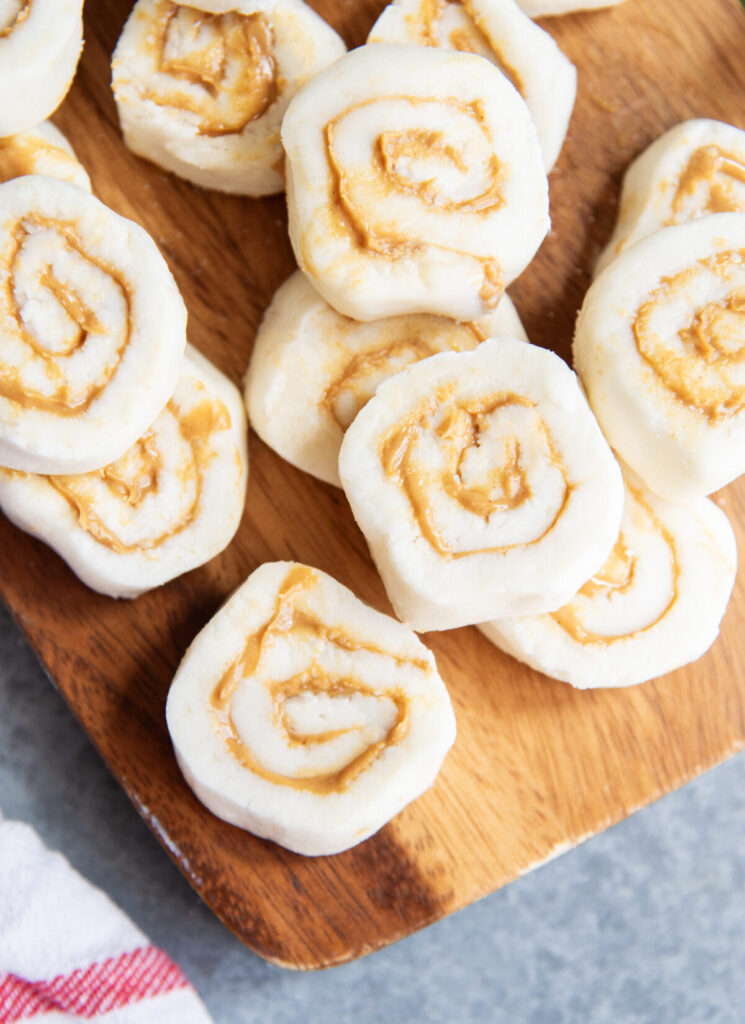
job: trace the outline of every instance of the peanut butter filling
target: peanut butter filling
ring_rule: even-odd
[[[199,134],[212,137],[240,134],[249,124],[263,116],[278,98],[281,86],[274,54],[274,34],[269,19],[260,12],[244,14],[235,11],[219,14],[209,13],[165,0],[160,6],[156,15],[158,27],[154,40],[156,67],[165,75],[197,86],[200,91],[152,88],[145,97],[160,105],[181,109],[200,116]]]
[[[329,626],[302,604],[302,597],[319,582],[318,574],[306,566],[293,566],[279,589],[273,614],[261,628],[247,638],[243,651],[229,667],[211,693],[210,708],[218,734],[232,755],[245,768],[273,784],[322,795],[342,792],[380,757],[386,749],[402,741],[410,727],[410,700],[402,690],[382,691],[376,690],[355,677],[336,678],[314,662],[307,671],[269,684],[274,710],[274,723],[288,744],[306,747],[323,744],[351,731],[354,727],[300,735],[292,725],[287,714],[287,700],[307,694],[324,694],[333,697],[347,697],[359,694],[379,700],[390,700],[395,707],[396,715],[393,724],[381,740],[368,746],[346,764],[334,771],[305,776],[285,775],[264,767],[240,736],[231,715],[232,700],[242,681],[258,672],[265,653],[278,637],[290,635],[303,639],[307,638],[351,652],[366,651],[391,659],[397,664],[411,664],[426,671],[428,667],[426,660],[410,660],[393,655],[372,644],[365,643],[344,630]]]
[[[75,168],[75,163],[66,151],[50,144],[37,136],[12,136],[5,138],[0,138],[0,183],[29,174],[39,173],[38,166],[39,159],[45,157],[58,161],[63,161]]]
[[[531,498],[532,491],[524,464],[522,443],[517,435],[507,438],[503,451],[494,457],[490,470],[476,483],[466,483],[463,465],[470,452],[479,447],[490,417],[509,405],[535,410],[535,405],[523,396],[511,394],[490,395],[479,399],[452,401],[447,389],[442,389],[437,395],[424,401],[400,423],[391,429],[381,442],[378,452],[385,475],[402,489],[407,498],[419,530],[438,554],[448,559],[486,553],[503,553],[513,547],[528,546],[539,542],[550,533],[563,513],[569,499],[571,488],[563,462],[542,419],[538,427],[552,465],[560,469],[564,482],[563,498],[547,526],[535,537],[519,544],[457,551],[447,542],[437,524],[432,496],[443,491],[465,511],[487,522],[493,513],[503,513],[519,507]],[[436,476],[418,469],[414,450],[421,436],[429,431],[442,441],[444,468]]]
[[[120,459],[93,473],[67,476],[57,475],[45,477],[50,485],[65,498],[77,515],[79,525],[99,543],[118,554],[128,554],[154,550],[187,528],[199,515],[205,468],[215,453],[211,443],[213,434],[230,428],[230,415],[223,403],[212,399],[203,399],[184,412],[171,400],[166,409],[177,420],[179,432],[189,447],[189,454],[179,473],[180,482],[184,489],[193,488],[192,498],[169,528],[156,535],[131,544],[125,543],[110,525],[106,524],[97,507],[95,492],[91,492],[91,480],[102,480],[113,498],[131,508],[138,508],[148,495],[158,493],[162,482],[163,460],[154,431],[149,429]]]
[[[608,645],[633,638],[653,628],[665,617],[677,601],[680,571],[676,548],[673,537],[637,491],[629,491],[634,504],[634,514],[642,529],[652,531],[663,538],[669,554],[672,583],[672,590],[669,600],[661,612],[645,626],[630,633],[617,635],[603,635],[590,629],[586,624],[581,602],[576,598],[560,609],[550,614],[552,619],[576,642],[583,645],[594,644]],[[612,602],[616,596],[628,591],[634,584],[637,570],[638,556],[628,545],[622,529],[611,553],[601,568],[578,592],[578,598],[587,598],[597,601]]]
[[[699,197],[696,206],[698,213],[705,214],[720,212],[739,212],[745,210],[745,164],[739,155],[725,152],[717,145],[709,145],[696,149],[679,177],[672,205],[673,215],[668,219],[667,224],[675,223],[685,211],[686,204],[694,197]]]
[[[745,371],[745,288],[735,289],[726,298],[708,303],[692,312],[690,321],[676,332],[681,346],[665,341],[652,326],[652,320],[660,304],[674,299],[677,294],[683,294],[692,287],[697,276],[709,272],[726,284],[732,271],[745,269],[745,250],[731,250],[699,262],[671,277],[662,278],[660,285],[641,305],[632,323],[632,330],[638,351],[670,393],[687,406],[703,415],[714,425],[740,412],[745,405],[745,386],[737,383],[734,374],[737,370],[741,378]]]
[[[42,410],[61,416],[77,416],[86,410],[103,392],[114,377],[130,339],[132,300],[131,287],[119,270],[87,252],[74,224],[62,222],[36,214],[30,214],[20,220],[9,233],[10,243],[7,261],[8,269],[0,290],[0,319],[4,330],[17,338],[42,363],[47,380],[55,385],[51,394],[45,394],[24,383],[21,373],[13,366],[0,363],[0,395],[22,408]],[[45,347],[26,327],[15,295],[15,278],[17,263],[25,242],[34,231],[53,230],[63,238],[66,248],[108,276],[118,288],[126,308],[126,327],[104,371],[79,394],[73,396],[64,370],[64,360],[89,344],[95,344],[95,338],[105,332],[95,312],[67,285],[57,279],[50,264],[39,269],[38,286],[51,293],[78,328],[72,340],[61,351],[53,351]]]
[[[448,45],[457,51],[473,53],[491,59],[508,78],[518,91],[524,96],[524,84],[519,73],[506,59],[500,47],[492,38],[482,19],[474,12],[472,4],[467,0],[422,0],[419,12],[419,24],[424,45],[435,47],[441,46],[443,34]],[[441,24],[445,12],[452,8],[461,10],[464,16],[463,21],[459,26],[454,28],[446,35],[446,30]]]
[[[17,4],[17,9],[15,13],[10,15],[10,20],[5,24],[0,26],[0,39],[10,36],[16,28],[18,28],[29,16],[31,12],[34,0],[16,0]]]
[[[349,235],[359,250],[389,260],[417,258],[426,247],[441,248],[477,262],[484,277],[479,296],[488,308],[495,308],[505,291],[499,261],[401,234],[394,226],[375,226],[369,212],[377,213],[385,195],[395,193],[417,197],[424,209],[461,216],[489,216],[504,205],[502,168],[496,156],[482,105],[479,101],[466,103],[453,99],[430,99],[406,96],[385,96],[364,101],[348,107],[324,126],[324,141],[330,176],[329,208],[338,211],[340,233]],[[357,195],[361,184],[343,166],[336,153],[338,132],[343,120],[356,111],[381,102],[397,102],[415,107],[430,104],[443,105],[465,115],[474,122],[489,155],[486,164],[487,186],[476,195],[455,200],[443,194],[436,173],[423,180],[415,180],[410,173],[411,163],[420,160],[436,160],[466,173],[467,166],[462,155],[446,139],[441,131],[422,129],[387,130],[380,133],[374,143],[369,192],[370,211],[364,209]],[[306,262],[312,268],[312,257]]]

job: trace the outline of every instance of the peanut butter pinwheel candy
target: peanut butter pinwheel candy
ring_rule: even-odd
[[[613,236],[597,262],[596,273],[601,272],[624,248],[666,226],[683,223],[709,214],[723,212],[745,212],[745,132],[728,124],[706,119],[695,119],[676,126],[661,136],[630,165],[624,178],[620,202],[620,214]]]
[[[372,396],[380,382],[414,362],[446,350],[471,350],[488,337],[515,337],[528,341],[515,307],[506,295],[492,313],[468,325],[422,313],[362,323],[336,313],[298,270],[280,287],[267,311],[256,338],[246,381],[246,403],[252,427],[271,448],[298,468],[339,487],[338,455],[344,432],[359,411]]]
[[[655,495],[632,473],[627,470],[624,511],[618,539],[606,562],[580,589],[571,601],[554,613],[490,622],[479,627],[497,646],[542,673],[580,688],[617,687],[642,683],[695,660],[706,652],[717,637],[735,579],[737,556],[733,531],[725,514],[705,497],[686,504],[672,504]]]
[[[346,46],[336,32],[301,0],[189,0],[189,4],[162,0],[138,0],[122,33],[112,60],[112,85],[125,142],[133,152],[198,185],[227,192],[257,196],[284,190],[283,163],[280,126],[287,104],[300,85],[343,54]]]
[[[0,139],[0,184],[17,177],[34,174],[58,178],[91,192],[90,180],[65,136],[50,122],[44,122],[33,129]]]
[[[0,184],[0,466],[37,473],[77,473],[99,468],[123,454],[160,413],[176,387],[185,343],[186,311],[178,289],[154,242],[142,228],[111,211],[88,193],[68,183],[44,176],[26,176]]]
[[[550,170],[559,155],[568,126],[576,94],[576,69],[550,36],[521,11],[515,0],[394,0],[382,13],[368,37],[368,42],[412,43],[474,53],[491,61],[506,75],[525,100],[536,127],[546,169]]]
[[[745,470],[745,215],[724,213],[711,215],[683,225],[665,228],[622,252],[596,280],[587,294],[577,323],[574,344],[574,362],[602,428],[611,445],[651,489],[670,500],[690,500],[721,488]]]
[[[235,386],[194,349],[188,345],[177,389],[158,418],[123,456],[97,471],[79,475],[36,475],[0,468],[0,507],[10,520],[54,548],[86,585],[109,596],[133,598],[210,560],[228,545],[238,526],[243,510],[248,469],[246,420],[241,397]]]
[[[525,13],[533,18],[538,17],[563,15],[577,11],[592,10],[616,6],[624,0],[517,0],[518,4]]]
[[[195,639],[183,659],[167,698],[167,722],[180,768],[199,799],[218,817],[304,855],[339,853],[369,837],[432,784],[456,733],[451,703],[430,651],[404,625],[369,608],[330,576],[299,563],[266,563],[254,572]]]
[[[573,372],[555,354],[513,339],[487,341],[471,352],[437,354],[385,381],[348,429],[340,451],[339,474],[357,522],[364,533],[396,614],[418,631],[447,629],[493,619],[552,611],[566,603],[605,560],[617,538],[623,503],[622,474],[591,412]]]
[[[83,43],[82,0],[0,0],[0,138],[31,129],[50,116],[63,100],[73,80]]]
[[[375,43],[351,52],[308,83],[290,103],[281,132],[287,153],[288,197],[290,236],[298,263],[327,301],[340,312],[361,321],[424,311],[466,321],[475,320],[496,307],[506,286],[530,261],[549,227],[547,182],[534,126],[525,103],[509,81],[493,65],[476,55],[418,46]]]

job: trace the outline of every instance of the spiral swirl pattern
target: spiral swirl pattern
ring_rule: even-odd
[[[177,389],[157,419],[122,456],[98,470],[83,474],[43,475],[3,469],[0,473],[0,506],[11,520],[47,542],[65,559],[80,578],[92,588],[115,597],[133,597],[209,560],[226,546],[234,534],[242,514],[247,474],[246,423],[241,397],[234,386],[194,349],[187,349]]]
[[[663,281],[638,309],[633,322],[633,333],[639,354],[674,396],[715,424],[739,413],[745,405],[745,250],[729,250],[705,259]]]
[[[550,616],[578,644],[612,644],[635,637],[658,626],[674,607],[679,596],[680,566],[675,539],[669,528],[658,518],[641,490],[627,488],[624,515],[618,540],[606,562],[582,587],[572,601]]]
[[[284,190],[284,161],[280,137],[280,125],[289,100],[305,81],[346,51],[342,39],[303,0],[279,0],[253,5],[222,0],[191,0],[187,4],[167,0],[137,0],[119,40],[112,61],[112,85],[125,141],[134,152],[201,186],[238,194],[260,196]]]
[[[257,569],[193,642],[171,686],[167,708],[168,725],[182,772],[200,799],[218,816],[304,854],[330,854],[348,848],[370,835],[431,784],[454,737],[455,725],[450,702],[430,652],[400,622],[371,610],[325,573],[297,563],[266,563]]]
[[[273,52],[274,37],[271,25],[263,13],[244,14],[234,11],[217,14],[163,0],[151,14],[154,57],[159,74],[145,96],[156,104],[191,112],[199,117],[198,131],[202,135],[216,137],[241,133],[251,121],[261,117],[277,99],[281,85]]]
[[[76,473],[97,469],[121,456],[158,416],[176,387],[185,341],[186,310],[173,278],[151,238],[137,225],[114,213],[83,189],[50,177],[32,175],[15,178],[0,187],[0,465],[34,473]]]
[[[192,394],[186,381],[151,428],[118,460],[94,473],[72,476],[48,476],[49,483],[73,507],[80,526],[100,544],[119,554],[153,551],[189,527],[200,514],[205,470],[217,453],[214,447],[214,435],[231,429],[231,418],[226,406],[218,399]]]
[[[719,145],[712,144],[699,147],[693,152],[679,176],[672,200],[672,212],[666,223],[671,224],[682,223],[701,215],[720,212],[741,212],[745,210],[745,162],[740,154],[726,151]]]
[[[543,540],[556,525],[572,490],[563,459],[535,403],[515,393],[488,394],[464,401],[442,392],[427,400],[387,433],[378,449],[386,477],[402,489],[422,533],[437,553],[446,558],[460,558],[479,553],[502,553],[512,548],[529,546]]]
[[[0,292],[0,321],[6,340],[0,364],[0,395],[25,408],[39,409],[60,416],[76,416],[88,409],[113,379],[131,337],[132,288],[118,269],[89,253],[75,226],[33,212],[10,226],[2,255],[6,268]]]
[[[409,731],[410,701],[403,689],[381,691],[350,671],[339,675],[329,668],[339,654],[346,660],[360,652],[401,665],[404,660],[339,628],[331,628],[303,604],[308,591],[318,584],[319,576],[303,565],[292,568],[280,587],[273,615],[258,632],[249,636],[242,654],[233,662],[214,689],[210,701],[216,729],[231,753],[243,766],[271,783],[320,794],[343,791],[389,747],[400,743]],[[298,672],[285,679],[254,683],[254,688],[263,688],[272,710],[271,716],[283,744],[292,751],[295,771],[285,774],[265,767],[240,734],[229,709],[239,686],[251,686],[251,679],[262,669],[272,647],[279,643],[315,647],[319,652]],[[353,723],[319,731],[317,723],[307,731],[293,719],[292,707],[309,700],[323,705],[335,701],[354,702]],[[365,717],[370,705],[389,705],[383,712],[384,726],[372,727]],[[412,667],[427,671],[427,661],[411,661]]]
[[[288,196],[291,238],[300,263],[330,303],[342,313],[364,320],[410,312],[435,312],[470,321],[496,306],[506,285],[531,257],[547,226],[544,173],[532,123],[524,103],[493,66],[469,54],[380,43],[351,53],[314,80],[292,101],[281,130],[289,161]],[[393,63],[407,67],[399,81],[387,72]],[[517,206],[525,218],[518,228]]]
[[[570,371],[558,357],[515,339],[489,339],[470,351],[441,353],[415,364],[383,383],[346,432],[339,456],[339,474],[358,523],[366,535],[392,604],[401,618],[418,630],[443,629],[498,618],[551,611],[568,601],[609,553],[616,538],[622,510],[622,484],[619,470]],[[603,516],[590,510],[602,505]]]

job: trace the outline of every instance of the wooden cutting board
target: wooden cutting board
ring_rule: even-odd
[[[238,537],[213,563],[133,602],[116,602],[88,591],[50,550],[0,520],[0,590],[71,708],[164,847],[205,901],[249,947],[277,964],[313,969],[358,957],[462,907],[677,787],[745,745],[745,574],[738,583],[717,645],[695,665],[630,691],[580,693],[540,676],[495,650],[473,627],[425,637],[452,692],[459,735],[435,787],[371,840],[335,858],[304,859],[219,821],[199,804],[178,774],[164,723],[164,703],[171,678],[188,643],[233,589],[263,560],[298,559],[329,572],[377,608],[389,611],[384,591],[342,493],[288,466],[252,436],[248,503]],[[714,117],[745,126],[745,18],[734,0],[631,0],[617,8],[544,22],[579,70],[579,95],[564,153],[550,180],[553,229],[538,257],[511,291],[533,340],[568,357],[573,324],[594,258],[612,230],[622,169],[665,128],[692,116]],[[155,237],[175,274],[189,309],[190,339],[238,383],[246,369],[256,328],[273,292],[293,268],[282,197],[255,202],[197,190],[128,154],[121,141],[109,87],[109,57],[132,3],[125,0],[87,0],[85,53],[75,85],[56,118],[91,173],[97,194],[116,210],[141,222]],[[381,0],[318,0],[317,9],[354,45],[361,44],[382,6]],[[745,485],[744,480],[719,495],[745,550]]]

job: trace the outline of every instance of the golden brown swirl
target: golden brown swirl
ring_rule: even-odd
[[[77,416],[86,410],[103,392],[115,375],[130,339],[133,298],[130,285],[119,270],[87,252],[74,224],[30,213],[18,221],[7,233],[0,289],[0,321],[4,333],[20,354],[0,361],[0,396],[23,408],[42,410],[61,416]],[[20,269],[29,242],[38,232],[51,232],[64,251],[73,256],[81,267],[94,268],[105,276],[119,294],[125,311],[123,326],[115,339],[111,339],[109,354],[104,366],[86,383],[72,388],[67,370],[68,360],[96,345],[99,338],[109,334],[94,310],[77,293],[73,284],[58,277],[50,261],[39,265],[36,276],[36,287],[46,299],[53,298],[69,318],[70,330],[66,339],[54,345],[28,327],[18,297],[24,291],[16,285]],[[38,378],[38,370],[47,385],[43,391],[29,382],[30,375]],[[24,372],[31,365],[34,375]]]
[[[428,666],[424,661],[408,662],[362,641],[341,629],[328,626],[303,604],[303,596],[318,583],[317,573],[304,566],[294,566],[281,585],[273,614],[259,630],[248,637],[243,651],[228,668],[211,694],[210,705],[215,725],[228,750],[244,767],[273,784],[324,795],[343,791],[389,747],[401,742],[408,732],[410,719],[410,698],[401,690],[379,691],[353,676],[341,678],[331,675],[315,662],[304,672],[269,685],[275,724],[287,745],[321,745],[351,730],[345,728],[310,734],[299,734],[288,718],[286,704],[290,699],[307,694],[348,697],[360,694],[379,700],[391,701],[395,708],[395,720],[382,739],[365,747],[359,754],[338,770],[319,774],[291,776],[278,773],[263,766],[240,736],[231,716],[232,700],[241,682],[259,669],[265,655],[278,638],[309,639],[349,652],[366,651],[392,659],[399,664],[409,663],[426,670]]]
[[[693,153],[678,180],[672,204],[672,214],[666,223],[671,224],[690,219],[694,213],[703,214],[722,212],[745,212],[745,165],[741,156],[726,152],[716,145],[708,145],[698,149]]]
[[[671,533],[658,518],[638,491],[627,489],[627,510],[618,539],[612,551],[599,571],[585,583],[573,600],[552,614],[551,618],[576,642],[583,645],[594,644],[608,645],[632,638],[653,628],[668,614],[677,601],[680,571],[675,543]],[[609,612],[622,595],[629,595],[637,582],[639,557],[638,538],[653,535],[665,550],[666,569],[670,580],[669,598],[661,604],[661,609],[648,623],[629,632],[613,633],[600,633],[587,624],[587,614],[601,602]],[[654,582],[659,582],[662,574],[658,565]]]
[[[338,212],[338,232],[350,237],[359,250],[387,260],[416,258],[427,247],[438,248],[474,260],[480,265],[483,279],[480,296],[485,305],[495,307],[505,290],[498,260],[468,253],[445,244],[441,227],[436,237],[427,227],[428,218],[482,219],[504,206],[503,176],[481,102],[397,95],[369,99],[348,107],[324,126],[325,152],[330,175],[329,208]],[[369,118],[379,121],[380,128],[374,136],[367,169],[347,166],[339,153],[341,135],[367,132],[355,123]],[[443,127],[443,114],[467,126],[478,152],[482,172],[475,187],[468,177],[473,170],[470,159],[448,140]],[[392,200],[414,201],[422,219],[422,229],[410,227],[404,233],[396,222]],[[307,254],[307,266],[313,267],[312,254]],[[399,128],[388,127],[393,120],[403,125]],[[459,184],[455,189],[452,184],[453,177]]]
[[[567,504],[571,490],[563,460],[534,404],[523,396],[508,393],[487,395],[479,398],[454,400],[446,388],[424,401],[383,437],[378,453],[386,477],[401,487],[422,534],[439,555],[448,559],[490,552],[499,552],[539,542],[554,528]],[[542,457],[562,476],[562,493],[547,521],[531,537],[514,544],[456,550],[438,523],[437,499],[443,494],[452,500],[460,511],[488,523],[494,514],[508,513],[526,504],[533,496],[525,445],[540,445]],[[499,433],[496,439],[487,436],[505,412],[510,413],[522,409],[526,423]],[[483,447],[497,448],[474,469],[473,460]],[[430,453],[434,441],[439,447],[438,460],[434,462]]]
[[[40,156],[46,156],[56,159],[69,159],[68,155],[58,148],[51,145],[37,136],[12,136],[5,138],[0,138],[0,183],[11,180],[18,177],[35,173]]]
[[[448,324],[445,328],[438,317],[416,316],[394,318],[388,326],[381,326],[379,344],[346,357],[323,394],[321,404],[334,419],[342,431],[346,430],[353,419],[370,399],[381,381],[412,364],[444,350],[459,351],[472,349],[485,338],[474,324]]]
[[[281,87],[274,52],[274,35],[269,19],[262,13],[241,14],[235,11],[219,14],[209,13],[166,0],[162,1],[155,16],[158,29],[155,35],[156,65],[163,74],[198,87],[194,90],[154,87],[147,92],[147,98],[160,105],[182,109],[200,117],[199,134],[212,137],[240,134],[248,124],[262,116],[277,99]]]
[[[491,36],[481,17],[474,10],[469,0],[421,0],[419,15],[422,32],[422,40],[425,45],[436,47],[444,44],[458,51],[473,53],[491,59],[508,78],[519,92],[524,96],[524,85],[520,74],[507,60],[501,49]],[[449,32],[443,23],[443,16],[447,13],[454,15],[454,25]]]
[[[637,312],[632,326],[638,352],[670,392],[683,403],[716,424],[740,412],[745,405],[745,250],[731,250],[703,260],[671,277],[663,278],[659,287],[647,297]],[[688,295],[711,294],[713,299],[696,306],[681,323],[678,308],[681,302],[688,303]],[[661,319],[667,310],[675,325],[671,330]]]
[[[86,474],[47,476],[47,481],[72,507],[82,528],[100,544],[120,555],[154,550],[187,528],[199,514],[205,468],[215,453],[210,441],[213,434],[230,428],[230,415],[223,402],[205,397],[187,409],[179,408],[172,400],[156,422],[121,458],[98,471]],[[167,419],[174,421],[182,443],[178,466],[170,469],[178,475],[179,490],[183,500],[165,529],[131,543],[125,542],[111,523],[126,519],[143,507],[148,497],[156,498],[164,485],[164,476],[168,473],[159,436]],[[105,485],[108,509],[100,506],[100,484]],[[114,509],[122,508],[127,515],[111,516],[112,500]]]

